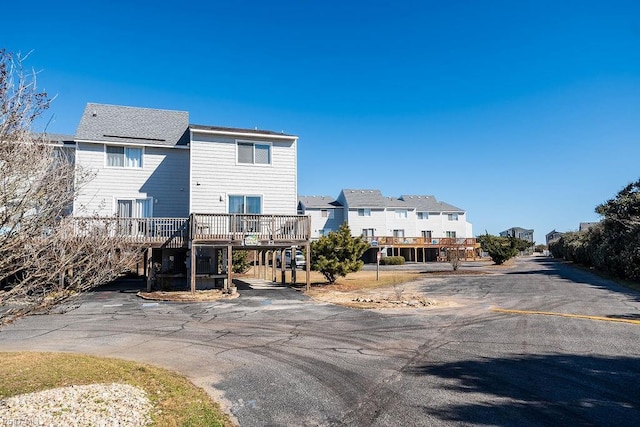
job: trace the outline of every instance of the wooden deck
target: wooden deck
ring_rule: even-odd
[[[256,247],[261,246],[283,247],[308,242],[310,238],[310,217],[300,215],[254,215],[232,214],[193,214],[188,218],[136,218],[114,217],[75,217],[75,235],[102,233],[115,237],[122,238],[131,243],[149,247],[178,248],[187,248],[190,242],[196,244],[213,244]]]
[[[463,247],[471,248],[478,247],[478,244],[475,238],[434,238],[412,237],[396,237],[383,236],[379,237],[368,237],[364,239],[374,246],[376,241],[378,247],[386,246],[407,247],[443,248],[465,248]]]

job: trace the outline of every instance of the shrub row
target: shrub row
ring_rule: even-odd
[[[404,265],[405,263],[405,258],[402,256],[387,256],[380,259],[380,265]]]

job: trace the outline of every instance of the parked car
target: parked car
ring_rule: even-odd
[[[301,250],[296,250],[295,255],[295,263],[297,268],[302,269],[306,269],[306,258]],[[285,264],[285,268],[291,268],[291,249],[284,251]],[[281,253],[278,253],[276,257],[276,265],[279,269],[282,266]]]

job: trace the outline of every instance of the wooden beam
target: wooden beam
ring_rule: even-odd
[[[229,288],[232,284],[233,277],[232,270],[233,264],[232,266],[233,246],[228,244],[227,249],[227,280],[224,287],[225,291],[229,292]]]
[[[152,248],[148,247],[144,255],[144,260],[145,272],[147,279],[147,292],[152,292],[153,276],[156,274],[153,270],[152,253]]]
[[[309,291],[310,289],[310,263],[311,265],[310,258],[310,244],[307,244],[305,248],[306,250],[306,290]]]
[[[196,289],[196,246],[192,243],[191,249],[190,264],[190,288],[192,293],[195,293]]]

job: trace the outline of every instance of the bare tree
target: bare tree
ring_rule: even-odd
[[[450,238],[449,243],[446,249],[446,257],[447,261],[451,264],[453,271],[457,271],[459,268],[462,260],[460,253],[461,245],[457,243],[457,238]],[[465,249],[463,245],[463,251]]]
[[[128,246],[105,227],[68,216],[76,190],[90,178],[90,174],[77,170],[72,161],[44,135],[33,133],[31,129],[34,121],[49,107],[51,101],[47,94],[36,89],[36,72],[25,73],[22,56],[0,50],[0,323],[25,312],[55,303],[79,291],[85,290],[111,280],[129,266],[138,249]]]

